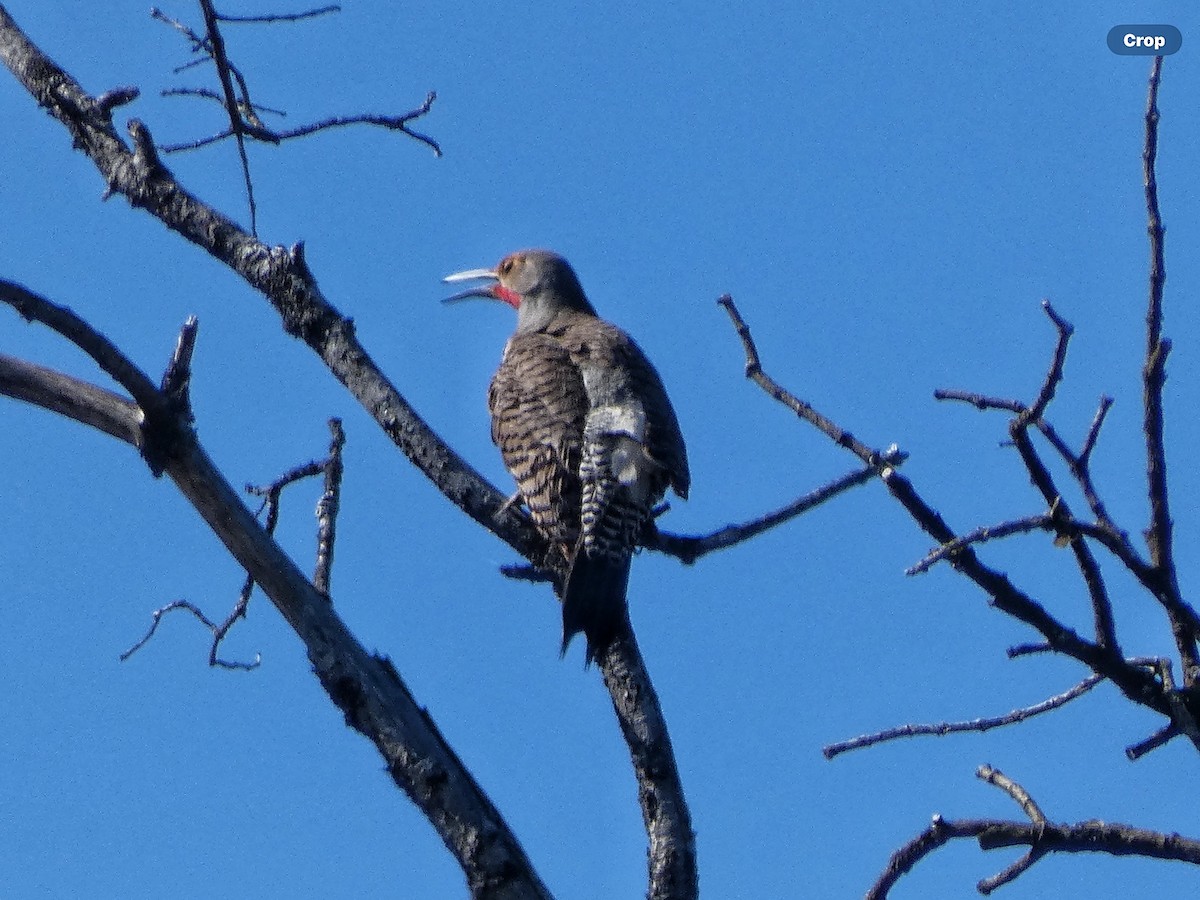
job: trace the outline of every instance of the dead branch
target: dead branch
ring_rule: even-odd
[[[316,562],[313,580],[314,586],[323,594],[330,595],[337,515],[340,509],[341,485],[343,470],[342,451],[345,444],[345,435],[340,418],[331,418],[328,423],[331,433],[329,455],[323,468],[324,481],[322,495],[317,504],[318,534]]]
[[[1059,708],[1088,692],[1103,680],[1101,676],[1093,674],[1066,691],[1031,706],[1015,709],[1004,715],[956,722],[946,722],[931,724],[908,724],[834,743],[823,748],[822,753],[828,760],[843,753],[906,737],[934,735],[939,736],[968,732],[983,732],[991,729],[1021,722],[1038,715]]]
[[[339,12],[342,6],[334,4],[295,13],[282,13],[254,16],[233,16],[219,13],[219,21],[235,24],[257,24],[287,22],[293,22]]]
[[[740,524],[732,524],[703,535],[681,535],[660,531],[650,522],[643,540],[646,547],[680,559],[687,566],[706,554],[737,545],[816,507],[851,488],[864,484],[876,474],[874,467],[867,467],[848,474],[799,498],[786,506],[757,518]],[[882,455],[887,464],[898,465],[903,462],[906,455],[893,446]]]
[[[244,593],[232,614],[222,623],[216,623],[204,614],[200,608],[193,603],[182,599],[173,601],[153,611],[151,625],[145,634],[139,640],[120,655],[119,659],[124,663],[146,645],[154,636],[162,619],[165,615],[178,610],[188,611],[211,632],[213,639],[210,651],[209,665],[232,670],[250,671],[259,667],[261,663],[261,655],[256,653],[254,659],[249,662],[225,660],[218,655],[220,644],[236,620],[244,615],[248,594]]]
[[[905,574],[911,576],[925,573],[937,563],[945,559],[953,560],[955,555],[961,548],[1037,530],[1054,530],[1054,516],[1051,512],[989,526],[983,526],[938,547],[917,563],[905,570]]]
[[[1171,716],[1171,705],[1154,675],[1143,668],[1131,665],[1112,649],[1086,639],[1058,620],[1042,604],[1020,589],[1004,574],[984,564],[969,543],[957,547],[954,566],[988,594],[992,606],[1037,630],[1049,648],[1080,661],[1095,673],[1113,681],[1128,698],[1166,716]],[[769,395],[876,470],[889,492],[921,528],[942,546],[961,540],[934,507],[924,500],[910,480],[886,462],[884,453],[868,447],[810,405],[791,394],[764,372],[748,326],[730,297],[724,296],[719,302],[727,311],[746,352],[746,375]]]
[[[1145,120],[1143,169],[1150,257],[1147,314],[1147,337],[1143,379],[1144,433],[1146,445],[1147,484],[1151,523],[1145,534],[1151,561],[1160,583],[1159,596],[1165,606],[1182,665],[1184,687],[1191,688],[1200,676],[1200,654],[1197,650],[1198,633],[1182,608],[1185,604],[1179,588],[1173,549],[1173,525],[1170,513],[1164,431],[1163,392],[1166,377],[1165,368],[1172,342],[1162,336],[1163,292],[1165,280],[1164,233],[1158,199],[1156,170],[1159,115],[1157,101],[1163,57],[1154,58],[1150,75]]]
[[[1015,846],[1028,846],[1027,853],[1002,871],[977,883],[976,890],[985,895],[1014,880],[1048,853],[1101,852],[1116,856],[1138,856],[1200,865],[1200,841],[1121,824],[1092,821],[1069,825],[1049,822],[1036,803],[1024,788],[991,766],[981,766],[976,776],[1002,790],[1015,800],[1030,819],[1028,823],[989,819],[952,821],[935,814],[929,827],[893,854],[885,870],[866,894],[867,900],[883,900],[898,881],[926,856],[952,840],[962,838],[976,838],[982,851]]]
[[[0,5],[0,58],[43,108],[62,123],[99,170],[111,194],[117,192],[232,269],[266,297],[279,314],[285,331],[307,343],[406,456],[449,500],[532,563],[552,572],[565,573],[565,561],[541,538],[526,515],[506,505],[506,498],[437,436],[388,380],[355,336],[353,324],[324,297],[304,259],[302,244],[270,247],[185,190],[158,158],[148,129],[137,119],[129,123],[133,150],[115,133],[110,109],[102,108],[77,82],[36,47]],[[662,841],[655,834],[690,835],[691,827],[676,766],[640,766],[641,747],[629,745],[642,799],[662,797],[665,801],[653,817],[652,852],[648,861],[652,896],[694,897],[694,843],[684,840]],[[641,721],[666,723],[635,641],[617,641],[600,665],[619,717],[623,735],[641,734]],[[422,784],[406,789],[441,833],[456,828],[458,819],[438,805],[438,785]],[[411,701],[389,662],[371,657],[362,663],[372,671],[384,665],[383,682],[367,692],[371,701],[399,690]],[[300,575],[302,585],[291,585],[293,565],[286,576],[275,574],[269,583],[279,592],[289,585],[314,597],[322,596]],[[357,707],[347,719],[366,734],[374,729],[374,713],[366,719]],[[194,489],[190,476],[183,482],[192,503],[214,501],[199,485]],[[403,745],[398,737],[375,741],[388,760]],[[352,696],[332,695],[339,705],[355,706],[365,698],[355,690]],[[284,615],[305,637],[314,627],[313,622]],[[473,889],[479,865],[493,860],[465,862]],[[666,737],[665,724],[646,733],[651,740]],[[659,759],[672,755],[669,742],[654,751]],[[338,621],[338,635],[359,648]],[[312,637],[313,641],[327,643],[326,630]],[[184,444],[191,451],[195,436],[188,434]],[[522,855],[518,876],[529,871]],[[489,802],[486,814],[500,818]],[[531,895],[545,891],[539,883]]]
[[[437,93],[431,90],[421,105],[406,113],[394,116],[375,114],[366,114],[329,117],[309,124],[286,130],[271,129],[261,125],[244,130],[245,135],[277,144],[289,140],[304,137],[320,131],[360,124],[370,125],[401,132],[430,147],[438,158],[444,155],[438,142],[426,134],[412,129],[409,124],[429,113],[437,97]],[[167,154],[202,148],[235,136],[235,130],[230,128],[204,138],[196,139],[192,141],[160,145],[159,149]],[[175,89],[163,92],[164,96],[175,95],[186,95],[220,99],[217,95],[202,89]],[[281,111],[254,104],[252,109],[282,115],[287,114]]]
[[[1018,413],[1010,423],[1009,433],[1032,481],[1059,522],[1073,518],[1068,504],[1057,487],[1049,470],[1040,457],[1029,436],[1029,428],[1032,423],[1041,420],[1063,376],[1067,350],[1073,327],[1055,312],[1049,301],[1043,301],[1043,308],[1059,334],[1052,360],[1043,385],[1032,405]],[[1088,592],[1093,611],[1095,641],[1100,646],[1120,655],[1110,598],[1098,564],[1086,541],[1071,540],[1071,535],[1063,530],[1062,536],[1069,544]]]
[[[638,786],[638,797],[649,842],[648,858],[649,878],[648,900],[669,900],[698,897],[698,875],[694,833],[665,718],[659,705],[656,692],[643,663],[633,630],[627,622],[620,636],[603,652],[597,661],[631,755]]]
[[[327,6],[299,13],[241,17],[218,14],[211,0],[199,0],[205,23],[204,35],[200,34],[156,8],[151,8],[151,16],[180,32],[189,42],[192,52],[203,56],[176,71],[181,71],[199,62],[212,61],[220,87],[220,94],[204,88],[163,91],[164,96],[184,95],[216,100],[225,110],[229,128],[206,138],[161,146],[162,153],[170,153],[201,148],[232,137],[236,142],[250,216],[250,232],[257,236],[257,210],[245,140],[251,139],[277,145],[287,139],[302,137],[323,130],[353,124],[372,124],[403,133],[431,148],[439,158],[443,153],[435,139],[409,128],[409,123],[428,114],[437,95],[431,91],[422,105],[400,116],[361,115],[331,117],[320,122],[282,132],[276,132],[267,127],[257,115],[264,108],[251,99],[247,79],[229,57],[220,27],[221,23],[256,24],[300,21],[340,10],[338,6]]]
[[[417,705],[389,661],[367,652],[334,613],[333,604],[311,584],[254,517],[204,451],[190,425],[190,412],[182,412],[115,346],[74,313],[7,282],[0,282],[0,299],[19,309],[25,317],[48,325],[93,357],[137,398],[135,404],[57,372],[48,380],[40,367],[0,367],[0,385],[8,395],[34,402],[52,389],[45,407],[85,422],[104,421],[100,429],[140,448],[155,472],[167,474],[248,574],[248,580],[260,586],[304,643],[317,677],[350,724],[371,740],[381,753],[393,778],[427,816],[463,868],[474,897],[499,898],[549,897],[511,830],[438,731],[427,712]],[[3,45],[4,11],[0,6],[0,49]],[[79,410],[91,397],[99,401],[93,409]],[[152,459],[145,448],[152,443],[158,448]],[[32,375],[30,383],[19,383],[23,372]]]

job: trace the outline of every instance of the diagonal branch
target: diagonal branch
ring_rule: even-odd
[[[455,453],[422,419],[384,375],[357,338],[352,323],[324,297],[305,261],[302,243],[288,248],[266,245],[226,217],[187,192],[153,155],[153,146],[145,126],[134,119],[130,128],[137,152],[131,150],[117,134],[111,122],[111,111],[98,108],[94,100],[64,71],[32,44],[0,5],[0,57],[42,106],[65,125],[79,148],[89,155],[112,192],[124,195],[134,207],[141,208],[233,270],[273,305],[287,334],[300,338],[315,352],[415,466],[433,482],[449,500],[528,559],[542,561],[549,550],[526,516],[505,503],[507,498]]]
[[[866,467],[850,473],[799,498],[786,506],[755,519],[739,524],[732,524],[703,535],[679,535],[650,528],[644,543],[645,547],[679,558],[685,565],[691,565],[702,556],[737,545],[790,520],[818,506],[849,489],[865,483],[876,474],[874,468]],[[883,455],[889,464],[898,465],[904,460],[904,454],[893,448]]]
[[[953,559],[954,555],[964,547],[1038,530],[1054,529],[1055,517],[1053,513],[1045,513],[989,526],[983,526],[942,545],[928,554],[917,563],[905,570],[905,574],[910,576],[927,573],[935,564],[945,559]]]
[[[968,732],[982,732],[998,727],[1021,722],[1027,719],[1059,708],[1088,692],[1103,680],[1101,676],[1093,674],[1066,691],[1031,706],[1015,709],[1004,715],[956,722],[946,722],[931,724],[908,724],[834,743],[826,746],[822,751],[826,759],[831,759],[843,753],[906,737],[921,736],[944,736],[950,734]]]
[[[730,295],[726,294],[717,301],[726,311],[742,343],[746,357],[745,374],[770,396],[791,410],[800,418],[814,426],[838,445],[850,451],[864,463],[878,473],[891,469],[891,465],[885,461],[884,454],[874,451],[809,404],[785,389],[763,371],[758,351],[749,328]]]
[[[158,159],[148,129],[136,119],[128,124],[133,150],[115,133],[110,107],[99,104],[67,73],[41,52],[22,32],[0,4],[0,58],[42,107],[66,126],[75,143],[96,165],[111,193],[119,193],[230,268],[268,299],[279,315],[285,332],[306,342],[405,455],[454,504],[536,566],[565,576],[565,559],[536,532],[528,516],[511,507],[504,496],[444,442],[391,384],[358,340],[352,323],[324,297],[305,261],[302,243],[289,249],[267,245],[186,191]],[[608,654],[600,666],[619,717],[622,732],[627,738],[638,731],[638,719],[661,719],[645,667],[635,642],[618,642],[623,649],[619,655]],[[654,796],[660,791],[682,795],[676,767],[640,767],[638,746],[629,745],[641,795]],[[678,866],[650,869],[668,878],[695,868],[694,843],[680,841],[673,849]],[[683,814],[666,829],[677,834],[691,831],[685,807],[665,803],[657,817],[665,824],[672,815]],[[685,877],[678,883],[650,884],[651,894],[678,889],[681,899],[695,896],[694,883]],[[661,758],[673,758],[664,726],[649,733],[661,742],[656,751]],[[389,663],[385,665],[391,679],[407,694]],[[443,813],[421,806],[426,815],[435,819]],[[387,740],[379,748],[396,750]],[[347,718],[359,728],[357,714]]]
[[[1009,426],[1010,435],[1035,487],[1039,490],[1053,514],[1063,521],[1073,518],[1070,508],[1029,438],[1030,424],[1041,420],[1063,376],[1067,350],[1073,327],[1054,310],[1049,301],[1043,301],[1043,308],[1059,333],[1052,361],[1043,385],[1032,405],[1018,413]],[[1070,539],[1070,534],[1065,533],[1088,592],[1093,611],[1094,631],[1097,644],[1119,655],[1121,651],[1116,633],[1111,601],[1097,561],[1086,541]]]
[[[1051,649],[1080,661],[1094,672],[1108,678],[1131,700],[1166,716],[1171,716],[1171,705],[1154,675],[1143,668],[1131,665],[1111,649],[1085,639],[1057,619],[1039,602],[1013,584],[1007,575],[984,564],[969,544],[956,551],[952,565],[985,591],[994,607],[1037,630]],[[793,395],[764,373],[749,328],[730,297],[724,296],[719,302],[727,311],[746,352],[746,375],[774,399],[783,404],[871,466],[878,467],[878,474],[893,497],[923,530],[943,546],[959,538],[938,512],[923,499],[911,481],[892,466],[885,463],[883,454],[868,447],[803,401]]]
[[[200,445],[186,415],[180,413],[171,424],[174,435],[157,462],[253,581],[259,585],[304,643],[318,679],[351,725],[375,743],[395,783],[419,806],[463,868],[474,897],[510,900],[550,896],[503,818],[448,745],[425,710],[418,706],[389,660],[367,652],[338,617],[328,597],[313,586],[255,518]],[[79,317],[28,292],[7,291],[0,298],[21,308],[26,316],[46,323],[90,353],[104,356],[107,368],[121,373],[122,383],[132,384],[158,409],[171,410],[171,403],[129,359]],[[105,416],[111,420],[103,430],[139,447],[139,435],[129,428],[135,421],[143,433],[152,418],[142,407],[57,372],[53,383],[73,396],[69,404],[52,399],[47,408],[70,414],[91,397],[101,400],[96,409],[80,411],[75,418],[86,423]],[[34,381],[4,392],[34,402],[46,381],[38,367],[28,367]],[[20,374],[0,360],[0,389]]]

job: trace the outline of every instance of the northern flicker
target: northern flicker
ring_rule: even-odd
[[[658,373],[637,344],[623,331],[598,317],[571,266],[560,255],[544,250],[526,250],[507,255],[495,269],[473,269],[446,277],[445,282],[477,280],[482,283],[448,298],[446,303],[475,296],[502,300],[517,309],[517,325],[488,391],[492,437],[518,487],[518,494],[544,538],[559,545],[571,566],[562,592],[563,654],[574,635],[582,631],[587,639],[586,661],[590,663],[615,637],[626,619],[626,594],[631,557],[648,517],[670,486],[682,499],[687,497],[690,479],[685,447],[675,414]]]

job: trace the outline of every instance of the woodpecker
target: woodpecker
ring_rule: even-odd
[[[598,317],[574,270],[562,256],[547,250],[523,250],[504,257],[495,269],[472,269],[445,277],[445,283],[479,281],[444,302],[480,297],[503,301],[516,309],[518,322],[488,391],[492,438],[517,484],[519,497],[543,537],[559,546],[571,565],[562,590],[563,655],[575,633],[583,632],[587,641],[585,666],[609,645],[627,621],[626,595],[631,558],[651,511],[669,488],[686,499],[690,481],[686,450],[676,416],[658,373],[638,345],[624,331]]]

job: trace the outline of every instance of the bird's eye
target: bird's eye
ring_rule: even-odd
[[[514,261],[510,256],[501,262],[499,269],[500,274],[507,275],[513,269]]]

